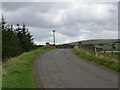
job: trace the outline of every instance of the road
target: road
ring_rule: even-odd
[[[41,56],[39,56],[35,62],[34,66],[33,66],[35,73],[35,80],[38,88],[118,88],[118,73],[114,72],[111,70],[103,67],[99,65],[93,64],[87,61],[82,59],[77,56],[69,49],[57,49],[50,51],[46,53]]]

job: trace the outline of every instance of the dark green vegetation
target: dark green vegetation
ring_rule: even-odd
[[[17,28],[13,28],[13,25],[8,25],[4,17],[2,16],[1,24],[2,30],[2,57],[5,62],[6,57],[7,58],[13,57],[19,55],[24,52],[27,52],[33,49],[35,49],[35,45],[34,45],[32,36],[26,27],[24,23],[23,22],[23,26],[21,28],[19,24],[17,24]]]
[[[4,63],[3,64],[3,79],[2,77],[3,81],[2,79],[3,88],[33,88],[37,87],[35,86],[34,75],[34,74],[32,70],[32,67],[33,63],[37,56],[50,50],[52,49],[50,48],[46,48],[44,49],[37,49],[27,53],[25,53],[17,57],[13,58],[12,58],[8,60]]]
[[[102,65],[112,69],[112,70],[119,71],[120,71],[120,65],[117,64],[119,64],[118,61],[117,61],[110,59],[102,57],[96,56],[89,52],[83,49],[79,49],[76,45],[73,49],[73,51],[74,51],[76,55],[80,56],[80,57],[92,62],[96,64]]]

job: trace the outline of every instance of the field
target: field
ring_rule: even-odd
[[[104,46],[96,45],[96,48],[100,48],[104,50],[119,50],[120,48],[120,43],[114,43],[116,44],[111,43],[107,44],[109,45]],[[111,45],[113,44],[113,46]]]

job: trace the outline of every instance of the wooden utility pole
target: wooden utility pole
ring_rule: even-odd
[[[55,30],[53,30],[53,40],[55,46]]]

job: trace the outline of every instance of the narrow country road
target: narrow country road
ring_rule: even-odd
[[[35,62],[34,67],[33,65],[36,77],[36,83],[38,88],[118,88],[118,75],[117,73],[110,70],[99,65],[96,65],[89,62],[78,57],[69,49],[57,49],[50,51],[46,53],[41,56],[39,56]]]

